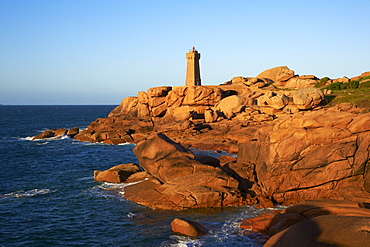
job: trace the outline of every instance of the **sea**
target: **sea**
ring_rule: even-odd
[[[195,209],[181,211],[163,210],[153,210],[124,199],[124,184],[97,182],[93,180],[94,170],[106,170],[113,166],[138,161],[132,150],[135,144],[113,145],[98,143],[80,142],[65,136],[35,141],[31,138],[47,129],[79,127],[84,130],[94,119],[107,117],[108,113],[117,106],[110,105],[90,106],[66,106],[58,105],[34,106],[0,105],[0,246],[204,246],[262,246],[258,239],[248,238],[238,226],[243,219],[255,216],[272,209],[257,209],[252,206],[238,207]],[[172,232],[170,224],[175,217],[197,221],[209,230],[207,235],[196,238],[177,235]],[[207,155],[219,155],[212,151],[193,150],[200,153],[206,152]]]

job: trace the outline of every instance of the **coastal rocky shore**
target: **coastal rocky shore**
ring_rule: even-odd
[[[137,97],[127,97],[105,118],[96,119],[82,132],[75,128],[71,130],[58,129],[46,131],[33,139],[48,138],[66,134],[80,141],[99,142],[118,144],[128,142],[137,144],[133,150],[140,164],[122,164],[105,171],[94,171],[94,178],[98,181],[129,183],[125,188],[125,198],[154,209],[168,209],[181,210],[191,208],[253,205],[269,208],[276,204],[293,205],[282,212],[274,212],[242,223],[241,227],[249,230],[245,234],[257,234],[263,240],[264,233],[271,237],[266,246],[313,246],[301,243],[323,243],[332,246],[361,246],[347,245],[348,241],[370,244],[369,216],[370,188],[370,113],[361,113],[361,109],[349,104],[342,104],[329,108],[324,92],[313,86],[320,82],[317,77],[309,75],[299,76],[287,67],[283,66],[268,70],[253,78],[237,77],[218,86],[203,86],[157,87],[138,93]],[[188,148],[196,148],[204,150],[223,150],[237,155],[237,159],[230,155],[217,158],[195,154]],[[338,233],[338,239],[331,233],[336,225],[346,226],[346,231],[358,230],[346,239]],[[313,229],[294,242],[288,245],[294,236],[301,233],[303,229]],[[347,79],[341,79],[324,81],[328,84]],[[353,80],[369,75],[368,71]]]

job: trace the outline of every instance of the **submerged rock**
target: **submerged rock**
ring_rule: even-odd
[[[171,227],[173,232],[192,237],[198,237],[207,234],[207,231],[205,227],[198,223],[190,220],[186,220],[178,218],[175,218],[171,223]]]
[[[63,128],[57,129],[52,129],[44,131],[40,134],[33,137],[32,140],[38,140],[50,138],[56,137],[60,137],[66,135],[70,136],[68,137],[74,137],[79,131],[79,129],[80,128],[76,127],[69,130]]]

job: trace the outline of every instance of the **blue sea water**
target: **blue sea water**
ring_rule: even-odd
[[[199,209],[181,211],[161,210],[152,210],[124,199],[124,185],[96,182],[92,179],[94,170],[104,170],[121,163],[138,162],[132,151],[134,144],[120,145],[97,144],[81,142],[68,138],[50,139],[34,141],[30,138],[44,130],[54,128],[70,128],[77,127],[84,129],[97,118],[106,117],[115,106],[0,106],[0,246],[262,246],[257,242],[244,235],[238,225],[242,219],[257,215],[265,211],[251,207],[233,207],[221,209]],[[210,232],[201,238],[193,238],[175,235],[171,231],[170,223],[176,216],[196,221],[204,225]]]

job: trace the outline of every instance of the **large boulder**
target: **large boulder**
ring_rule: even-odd
[[[136,111],[136,108],[138,104],[138,98],[136,97],[127,97],[123,99],[119,106],[118,106],[109,113],[108,117],[118,116],[134,112]]]
[[[331,215],[352,216],[359,216],[370,217],[370,213],[369,204],[360,202],[361,203],[357,203],[352,201],[341,200],[327,199],[322,199],[318,200],[312,200],[304,201],[289,207],[284,210],[284,213],[297,213],[307,218],[311,218],[323,215]]]
[[[284,86],[284,88],[296,88],[298,89],[303,88],[307,88],[314,87],[315,85],[319,80],[314,76],[297,76],[288,80]]]
[[[339,82],[346,83],[350,82],[350,79],[348,77],[344,76],[344,77],[336,79],[333,80],[333,83]]]
[[[124,182],[133,174],[141,171],[137,164],[133,163],[128,163],[130,164],[125,164],[119,165],[112,167],[109,169],[104,171],[96,170],[94,172],[94,180],[96,181],[105,182],[116,183],[120,183]]]
[[[197,86],[194,86],[190,87],[186,87],[185,92],[184,98],[182,104],[185,105],[199,105],[212,106],[214,105],[221,100],[221,98],[222,94],[220,89],[216,87],[210,87],[200,86],[202,87]],[[181,90],[179,89],[175,88],[177,89],[175,90]]]
[[[162,86],[160,87],[156,87],[150,88],[147,90],[147,94],[149,98],[156,97],[163,97],[167,96],[168,92],[172,90],[172,87],[170,86]]]
[[[33,137],[32,140],[37,140],[50,138],[55,137],[59,137],[67,134],[68,130],[63,128],[59,129],[52,129],[43,131],[42,133]]]
[[[80,132],[80,131],[79,127],[75,127],[73,128],[68,130],[66,134],[71,137],[72,137],[72,138]]]
[[[276,234],[268,240],[264,247],[280,246],[354,246],[370,246],[370,217],[345,216],[325,215],[302,221]]]
[[[217,111],[216,113],[213,109],[209,108],[205,110],[204,117],[206,123],[211,123],[216,121],[218,117]]]
[[[140,166],[145,170],[164,183],[170,182],[172,178],[177,178],[176,173],[182,173],[182,175],[193,174],[193,165],[197,166],[198,162],[194,160],[195,156],[191,151],[174,142],[163,134],[159,133],[158,134],[154,134],[138,143],[133,150],[139,161]]]
[[[207,234],[207,230],[200,224],[194,221],[181,219],[179,218],[175,218],[171,223],[171,227],[173,232],[192,237],[198,237]]]
[[[261,73],[256,77],[259,78],[266,78],[270,79],[275,82],[276,85],[284,85],[286,81],[287,81],[291,78],[294,77],[294,71],[289,69],[287,66],[279,66],[281,67],[276,67],[265,71]]]
[[[240,181],[228,175],[219,167],[219,163],[210,157],[200,156],[195,156],[191,151],[176,143],[163,134],[156,133],[141,141],[137,144],[133,150],[139,161],[140,165],[146,172],[150,174],[153,178],[140,183],[125,187],[125,198],[152,208],[167,209],[175,209],[177,210],[189,208],[212,207],[244,205],[251,204],[257,202],[249,195],[241,192],[238,188],[240,185]]]
[[[265,94],[257,99],[257,104],[260,106],[266,106],[271,107],[275,109],[281,109],[285,107],[289,103],[289,99],[285,94],[272,92],[269,92]]]
[[[302,88],[300,89],[299,89],[293,93],[293,103],[300,109],[311,109],[315,107],[320,104],[323,99],[324,101],[324,94],[320,89],[316,88]]]
[[[370,195],[369,155],[370,137],[370,114],[362,114],[358,115],[344,112],[322,110],[320,111],[298,113],[277,121],[274,126],[261,127],[255,134],[251,141],[239,144],[238,163],[252,163],[255,167],[256,184],[254,186],[255,191],[273,199],[278,203],[289,204],[304,200],[325,198],[369,201]]]
[[[40,134],[33,137],[32,140],[36,140],[49,138],[54,137],[54,131],[52,130],[48,130],[44,131]]]
[[[218,103],[214,106],[214,110],[221,112],[229,119],[230,119],[236,115],[236,114],[241,112],[246,106],[250,106],[253,105],[254,101],[252,98],[245,97],[241,96],[233,95],[223,99]]]
[[[370,204],[364,203],[357,203],[349,201],[326,199],[314,200],[304,201],[280,211],[276,210],[264,213],[254,217],[245,219],[240,223],[240,228],[245,229],[244,234],[266,235],[273,236],[264,246],[298,246],[301,244],[311,246],[328,246],[335,243],[335,246],[367,246],[369,243],[369,233],[368,231],[369,225],[363,224],[365,221],[370,219]],[[351,238],[351,241],[340,237],[342,233]],[[331,216],[329,220],[322,221],[322,216]],[[350,234],[345,233],[341,228],[345,228]],[[333,223],[338,220],[338,227]],[[364,232],[358,235],[359,230]],[[317,225],[316,222],[323,222]],[[337,235],[338,230],[341,234]],[[358,240],[354,241],[357,236]]]

